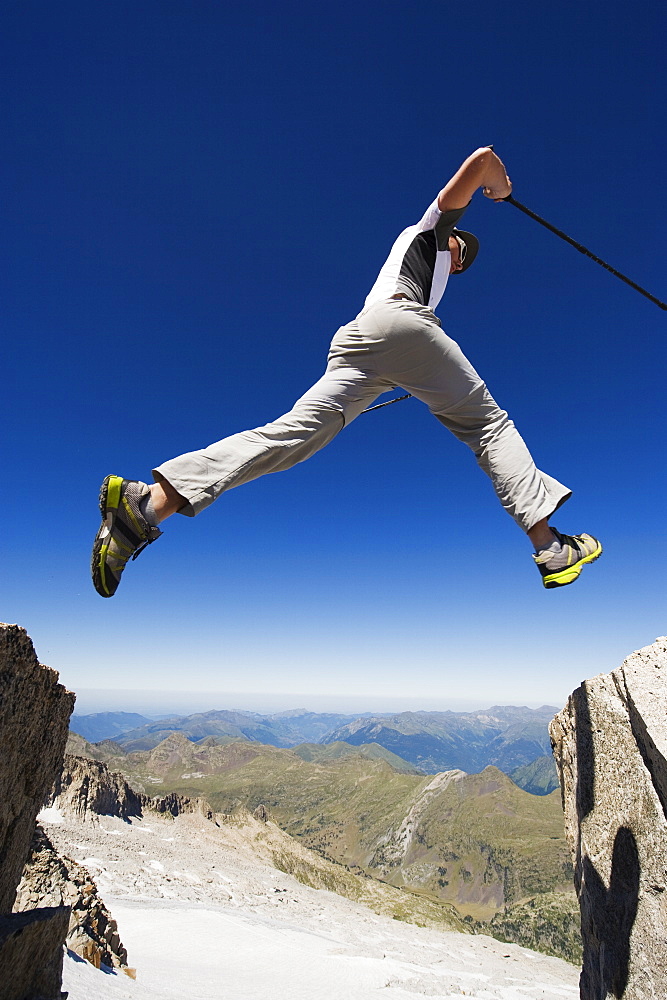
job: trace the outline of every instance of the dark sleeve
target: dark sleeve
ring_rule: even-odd
[[[448,249],[448,242],[456,223],[464,214],[468,206],[461,209],[453,209],[442,213],[434,228],[437,244],[437,249],[441,251]]]

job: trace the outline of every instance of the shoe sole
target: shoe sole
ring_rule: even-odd
[[[106,574],[106,557],[108,549],[108,541],[112,535],[116,515],[121,502],[123,481],[122,477],[111,475],[106,477],[101,486],[99,497],[99,506],[102,519],[102,523],[94,542],[91,565],[93,584],[98,594],[106,598],[113,596],[117,588],[117,581],[111,591],[107,585]]]
[[[577,580],[585,564],[595,561],[603,553],[602,545],[598,542],[595,550],[572,565],[554,573],[543,577],[543,586],[547,589],[552,589],[568,585]]]

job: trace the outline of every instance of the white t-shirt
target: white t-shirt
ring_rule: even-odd
[[[448,280],[451,263],[451,254],[448,247],[448,241],[456,223],[464,212],[466,208],[440,212],[436,199],[429,207],[420,222],[405,229],[396,240],[364,304],[364,310],[376,301],[389,298],[399,293],[434,310],[443,295]]]

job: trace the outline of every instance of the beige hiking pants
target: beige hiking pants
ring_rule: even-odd
[[[283,471],[306,459],[326,445],[384,391],[400,386],[425,403],[440,422],[472,449],[481,468],[489,476],[501,504],[524,531],[549,515],[572,494],[565,486],[536,468],[528,449],[506,412],[500,409],[456,343],[442,331],[440,322],[430,309],[412,301],[391,299],[377,302],[336,333],[331,344],[326,372],[294,405],[289,412],[269,424],[229,436],[205,448],[167,461],[154,470],[155,480],[166,479],[189,503],[181,512],[192,517],[212,503],[223,492],[271,472]]]

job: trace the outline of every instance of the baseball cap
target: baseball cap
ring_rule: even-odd
[[[453,235],[464,243],[466,249],[463,264],[460,270],[453,272],[453,274],[460,274],[467,270],[475,260],[479,247],[479,241],[475,235],[469,232],[461,230],[455,228],[451,234]]]

